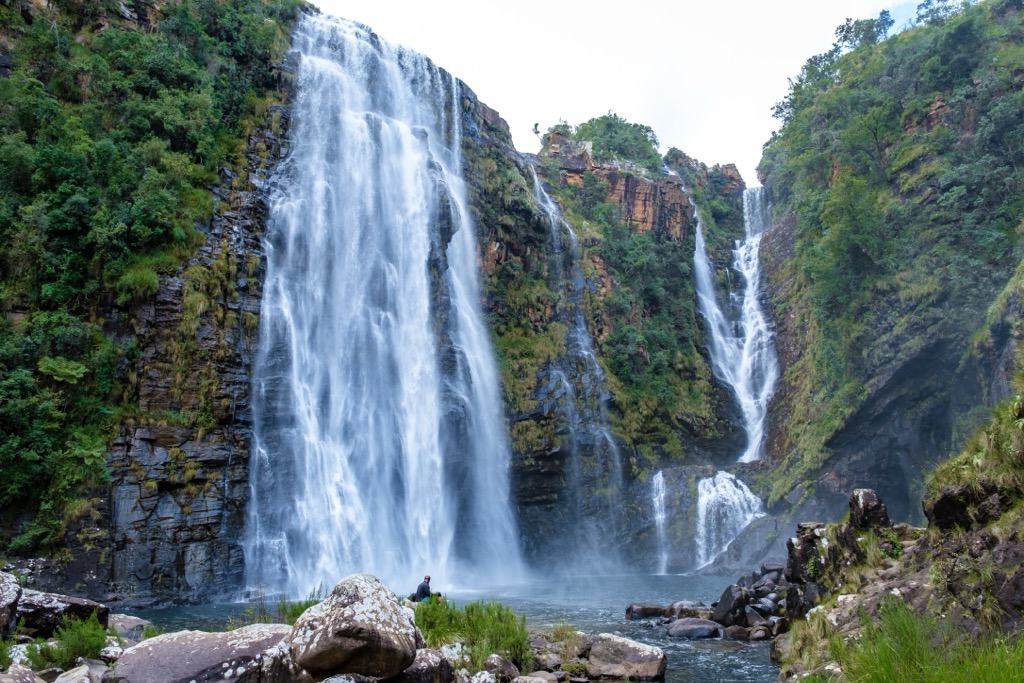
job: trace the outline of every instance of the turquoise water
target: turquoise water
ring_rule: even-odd
[[[779,669],[770,661],[768,643],[739,643],[719,640],[687,641],[667,638],[664,626],[648,621],[626,621],[625,606],[632,602],[668,604],[678,600],[699,600],[709,605],[735,577],[668,575],[644,576],[621,576],[539,579],[528,583],[482,589],[467,589],[454,586],[443,577],[434,575],[432,584],[458,605],[477,600],[499,600],[525,615],[530,628],[540,629],[561,623],[573,625],[585,631],[617,633],[629,638],[661,647],[668,657],[666,683],[772,683]],[[188,628],[222,631],[231,619],[239,621],[248,605],[241,603],[215,605],[198,605],[138,611],[137,615],[151,620],[166,631]],[[415,585],[393,587],[400,596],[415,590]],[[276,601],[268,600],[268,606],[272,611]]]

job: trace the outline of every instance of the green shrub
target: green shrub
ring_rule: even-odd
[[[321,585],[309,593],[306,598],[294,601],[288,601],[282,596],[279,600],[277,608],[277,613],[278,623],[282,623],[292,625],[306,610],[322,601],[325,596],[322,584]]]
[[[9,668],[12,663],[11,650],[13,643],[4,639],[0,639],[0,670],[5,670]]]
[[[1024,668],[1024,638],[1004,634],[975,640],[953,628],[942,625],[932,615],[916,615],[901,600],[894,599],[881,603],[878,623],[866,621],[859,640],[849,644],[836,638],[832,645],[833,654],[842,666],[847,680],[868,683],[899,681],[903,683],[978,683],[1007,683],[1020,680],[1020,673]]]
[[[28,646],[26,655],[33,668],[38,669],[53,667],[68,669],[73,667],[77,658],[82,657],[95,659],[99,657],[100,651],[106,644],[108,633],[100,623],[94,612],[87,620],[81,620],[64,617],[53,635],[57,643],[36,642]]]
[[[473,602],[460,610],[454,603],[434,599],[417,604],[416,610],[416,623],[431,648],[456,641],[462,643],[467,664],[474,670],[482,670],[485,659],[491,654],[498,654],[509,659],[522,670],[532,664],[532,655],[524,616],[515,614],[511,608],[496,602]]]

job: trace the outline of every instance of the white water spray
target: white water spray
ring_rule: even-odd
[[[651,498],[659,551],[657,573],[665,574],[667,570],[668,558],[666,535],[666,523],[667,519],[666,504],[666,488],[663,472],[659,470],[652,478],[652,491]]]
[[[493,583],[517,579],[520,571],[518,537],[509,503],[508,458],[496,369],[480,310],[474,232],[469,216],[462,174],[459,83],[423,56],[385,43],[360,24],[308,14],[300,19],[292,36],[297,68],[290,151],[272,193],[267,246],[267,266],[254,385],[254,438],[245,566],[249,585],[301,596],[321,584],[329,586],[349,572],[372,572],[399,591],[427,571],[442,581]]]
[[[769,208],[763,188],[747,188],[743,194],[745,238],[737,242],[733,255],[733,267],[742,277],[742,288],[729,289],[726,307],[721,306],[715,291],[712,267],[707,257],[702,223],[698,213],[694,265],[699,308],[707,323],[711,361],[714,374],[732,389],[741,410],[746,438],[745,448],[738,458],[738,462],[751,462],[761,458],[768,404],[779,374],[772,331],[762,310],[759,299],[760,271],[758,252],[762,233],[769,224]],[[761,502],[744,484],[729,473],[719,471],[715,476],[698,481],[698,516],[696,542],[698,567],[709,563],[754,519],[764,514]]]
[[[745,485],[731,474],[720,470],[715,476],[699,480],[697,487],[698,497],[697,510],[698,514],[696,542],[697,566],[703,566],[713,561],[744,528],[755,519],[764,515],[761,502]]]

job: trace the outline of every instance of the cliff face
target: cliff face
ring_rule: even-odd
[[[1005,3],[978,3],[937,24],[916,26],[882,42],[853,45],[846,54],[838,49],[810,60],[777,112],[785,124],[767,146],[760,170],[775,204],[774,224],[761,245],[785,373],[771,406],[768,449],[772,470],[761,491],[777,510],[801,507],[799,518],[831,518],[842,513],[846,492],[857,487],[876,488],[896,520],[921,521],[918,502],[927,472],[961,446],[995,401],[1007,396],[1019,330],[1019,226],[1021,221],[1019,151],[1001,143],[1021,130],[1021,122],[1001,114],[1021,102],[1020,62],[1005,53],[1021,25],[1020,13]],[[927,59],[944,60],[968,45],[954,67],[939,73],[926,66]]]
[[[490,318],[500,364],[514,452],[510,474],[526,558],[538,566],[567,569],[581,561],[590,568],[655,570],[658,540],[652,510],[652,478],[658,469],[672,484],[674,513],[688,519],[696,477],[710,474],[707,463],[734,457],[743,438],[735,428],[732,396],[714,382],[704,354],[690,271],[694,246],[694,208],[677,174],[652,179],[627,163],[594,162],[590,145],[551,135],[539,159],[524,159],[511,149],[504,123],[482,105],[473,103],[475,123],[466,151]],[[693,162],[692,180],[736,211],[742,186],[734,169],[709,169]],[[675,564],[692,555],[693,529],[681,523],[667,531]],[[545,215],[533,190],[534,172],[560,207],[558,217]],[[724,246],[742,225],[742,218],[714,234]],[[671,334],[676,340],[665,366],[659,334]],[[626,254],[651,254],[649,269],[630,263]],[[724,278],[731,252],[725,247],[715,253]],[[671,311],[676,328],[660,327]]]

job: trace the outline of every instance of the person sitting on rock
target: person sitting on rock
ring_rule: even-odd
[[[417,588],[413,598],[414,603],[429,599],[431,594],[430,585],[430,575],[425,575],[422,583]]]

